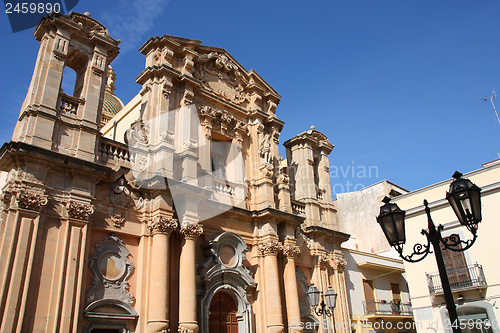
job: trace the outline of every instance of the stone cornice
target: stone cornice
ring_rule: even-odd
[[[35,164],[40,167],[56,171],[65,174],[69,172],[73,175],[80,175],[83,177],[91,178],[95,183],[111,174],[111,169],[102,165],[59,153],[51,151],[25,143],[12,141],[3,144],[0,150],[0,170],[7,170],[14,166],[19,166],[29,164]]]

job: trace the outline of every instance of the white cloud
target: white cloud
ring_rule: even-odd
[[[123,54],[131,50],[139,48],[145,40],[144,36],[153,26],[155,21],[163,12],[169,0],[147,0],[143,1],[127,0],[119,0],[114,6],[114,10],[103,14],[100,19],[103,24],[107,27],[112,37],[121,40],[120,49],[120,53]]]

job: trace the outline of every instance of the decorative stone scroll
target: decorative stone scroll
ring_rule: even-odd
[[[19,192],[17,196],[17,204],[19,208],[23,209],[37,212],[41,212],[48,202],[47,196],[37,192],[22,190],[24,191]]]
[[[170,217],[163,216],[159,216],[153,220],[148,223],[147,227],[152,235],[159,234],[165,234],[168,236],[177,226],[178,225],[177,220]]]
[[[260,255],[265,255],[263,256],[272,255],[277,255],[283,248],[283,246],[281,242],[273,240],[265,242],[258,244],[258,251]]]
[[[4,191],[2,194],[1,198],[2,204],[2,209],[3,211],[7,211],[10,208],[12,200],[12,195],[10,192]]]
[[[85,221],[89,221],[94,212],[94,206],[89,204],[80,203],[72,201],[70,201],[67,205],[67,213],[69,218],[71,218],[80,220]]]
[[[180,232],[185,238],[190,239],[195,239],[203,233],[203,228],[201,224],[197,223],[192,223],[181,227]]]

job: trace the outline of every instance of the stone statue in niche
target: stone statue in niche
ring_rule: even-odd
[[[271,147],[270,136],[267,132],[263,137],[260,144],[259,151],[261,159],[264,164],[268,164],[270,163],[271,155]]]
[[[110,202],[115,205],[128,208],[133,208],[138,209],[142,206],[143,200],[139,193],[132,191],[125,178],[123,174],[120,178],[119,177],[113,187],[110,199]]]
[[[116,183],[113,188],[113,192],[111,198],[111,203],[117,205],[124,207],[128,207],[130,203],[131,198],[130,197],[130,191],[127,187],[127,183],[125,178],[123,175],[119,178],[118,178]]]

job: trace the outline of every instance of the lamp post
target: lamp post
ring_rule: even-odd
[[[428,219],[428,230],[423,229],[420,233],[426,236],[427,240],[427,244],[425,245],[418,243],[413,246],[413,253],[409,255],[403,255],[403,247],[406,241],[405,234],[405,211],[401,210],[396,204],[390,203],[390,199],[385,197],[383,201],[385,203],[380,209],[380,214],[377,219],[390,245],[396,249],[402,259],[409,262],[418,262],[422,260],[430,253],[434,251],[445,298],[447,309],[450,317],[452,329],[454,333],[460,333],[461,331],[455,304],[453,298],[450,285],[445,266],[440,245],[441,244],[446,248],[453,251],[460,252],[464,251],[470,248],[476,240],[478,224],[481,220],[481,208],[480,193],[481,189],[467,179],[462,179],[462,174],[456,171],[453,176],[454,180],[450,185],[449,191],[446,196],[461,225],[466,227],[474,237],[470,240],[464,241],[460,240],[458,234],[453,234],[445,240],[441,234],[444,226],[440,225],[437,228],[432,220],[427,200],[424,200],[425,211]],[[432,243],[433,249],[429,248]],[[464,247],[460,247],[463,243]]]
[[[324,295],[316,286],[312,283],[308,289],[307,294],[310,304],[315,314],[324,318],[324,323],[326,323],[326,316],[331,317],[333,316],[333,310],[336,305],[337,293],[329,286],[327,290]],[[321,304],[319,301],[321,295]]]

